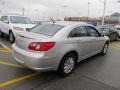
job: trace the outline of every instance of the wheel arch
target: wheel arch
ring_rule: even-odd
[[[110,41],[108,40],[104,43],[107,44],[109,45]]]
[[[9,28],[9,35],[10,33],[11,32],[12,32],[11,28],[10,30]]]
[[[76,64],[78,60],[78,52],[76,50],[73,50],[66,52],[62,58],[58,66],[58,70],[62,61],[65,56],[71,53],[75,54],[76,58]]]

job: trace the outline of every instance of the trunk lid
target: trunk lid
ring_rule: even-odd
[[[30,51],[28,48],[29,44],[33,42],[39,42],[43,39],[51,38],[51,36],[44,35],[30,32],[24,32],[26,33],[21,33],[17,36],[15,44],[20,48],[25,50]]]

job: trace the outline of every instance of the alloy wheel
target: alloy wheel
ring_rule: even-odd
[[[75,61],[73,57],[70,57],[65,61],[64,66],[64,71],[65,73],[69,73],[73,70],[75,62]]]

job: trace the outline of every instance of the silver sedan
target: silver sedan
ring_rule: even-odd
[[[85,23],[65,22],[57,22],[55,23],[43,24],[35,27],[30,30],[30,31],[25,33],[21,33],[17,36],[16,41],[12,46],[13,50],[13,56],[15,59],[17,61],[29,68],[36,71],[58,71],[61,75],[66,76],[73,72],[73,71],[75,67],[76,63],[80,62],[80,61],[97,54],[99,53],[103,55],[104,55],[107,53],[109,42],[109,38],[106,36],[101,35],[96,28],[90,25]]]

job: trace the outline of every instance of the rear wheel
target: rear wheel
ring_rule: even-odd
[[[105,44],[100,54],[102,55],[106,55],[106,54],[108,50],[108,45],[110,44],[106,43]]]
[[[75,54],[71,53],[70,53],[66,55],[65,55],[62,60],[59,67],[58,72],[60,75],[65,76],[66,76],[72,73],[75,67],[76,59],[76,58]]]
[[[15,38],[12,32],[10,30],[9,35],[9,39],[11,43],[14,43],[15,39]]]
[[[0,29],[0,37],[4,36],[3,35],[2,31]]]

